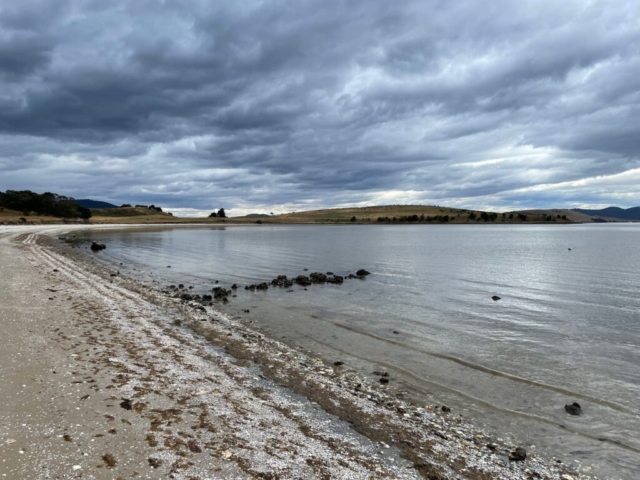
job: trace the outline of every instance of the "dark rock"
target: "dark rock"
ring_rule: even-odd
[[[307,271],[308,271],[308,268],[305,268],[302,270]]]
[[[387,384],[389,383],[389,379],[385,377],[381,377],[379,380],[380,383],[383,384]]]
[[[231,289],[235,290],[239,287],[238,286],[237,284],[233,284],[231,287]]]
[[[311,285],[311,281],[310,278],[304,275],[299,275],[299,276],[295,278],[295,283],[303,287]]]
[[[356,279],[357,277],[357,276],[353,274],[350,274],[346,277],[349,279]]]
[[[205,301],[211,301],[213,300],[213,296],[205,294],[205,295],[202,296],[202,300]]]
[[[163,463],[161,459],[150,457],[148,460],[149,465],[154,468],[159,468]]]
[[[330,277],[326,279],[327,283],[334,284],[342,284],[344,281],[344,277],[336,275],[337,276]]]
[[[514,461],[522,461],[526,460],[527,456],[527,454],[526,450],[522,447],[518,447],[509,455],[509,460]]]
[[[569,405],[565,405],[565,411],[571,415],[578,416],[582,414],[581,405],[576,402],[573,403]]]
[[[106,245],[102,244],[103,243],[93,241],[90,248],[91,248],[92,251],[98,251],[106,249]]]
[[[357,271],[356,274],[358,277],[362,277],[366,276],[370,274],[371,273],[364,269],[361,269]]]
[[[335,361],[334,364],[336,366],[340,366],[344,365],[344,362],[340,361]]]
[[[243,310],[244,313],[250,313],[250,310],[248,309]]]
[[[188,445],[189,450],[194,453],[201,453],[202,451],[201,447],[199,446],[195,440],[190,440],[187,445]]]
[[[400,332],[395,330],[394,329],[393,334],[397,334],[396,335],[400,333]]]
[[[180,289],[184,289],[184,284],[179,284],[178,287]]]
[[[492,295],[492,300],[494,301],[498,301],[502,298],[496,295],[494,295],[493,297]]]
[[[122,401],[120,404],[121,407],[126,410],[132,410],[132,403],[131,399],[123,398],[122,397]]]
[[[265,282],[262,283],[257,285],[256,288],[258,290],[267,290],[269,287],[267,283]]]
[[[180,298],[183,300],[188,301],[192,300],[193,299],[192,295],[191,295],[187,293],[183,293]]]
[[[446,406],[447,405],[442,405],[441,408],[442,412],[446,413],[450,413],[451,411],[450,407]]]
[[[322,284],[327,282],[327,277],[325,274],[318,272],[314,272],[309,275],[309,279],[310,279],[312,283],[318,284]]]
[[[286,275],[279,275],[279,276],[271,281],[272,285],[286,288],[290,288],[293,284],[293,280],[292,279],[288,279]]]
[[[334,274],[333,272],[326,272],[326,275],[331,276],[335,275]]]

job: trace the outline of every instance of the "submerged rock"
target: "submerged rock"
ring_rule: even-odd
[[[91,248],[92,251],[98,251],[103,250],[107,248],[104,244],[99,242],[93,241],[90,248]]]
[[[335,275],[335,276],[327,278],[326,282],[332,284],[342,284],[344,281],[344,277],[337,275]]]
[[[492,299],[493,301],[497,301],[501,300],[501,297],[500,297],[496,295],[494,295],[493,297],[492,295]]]
[[[362,277],[365,276],[370,275],[370,272],[364,269],[361,269],[357,271],[356,274],[358,277]]]
[[[304,275],[299,275],[299,276],[295,278],[295,283],[301,286],[307,286],[311,285],[311,281],[310,278]]]
[[[565,405],[565,411],[571,415],[578,416],[582,414],[581,406],[577,402],[573,402],[575,403]]]

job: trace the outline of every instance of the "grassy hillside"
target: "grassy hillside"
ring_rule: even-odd
[[[409,205],[390,205],[356,208],[328,209],[298,212],[258,219],[261,223],[304,224],[349,224],[353,223],[366,224],[411,223],[522,223],[526,222],[539,223],[572,223],[566,213],[551,213],[551,211],[541,211],[534,213],[523,213],[520,217],[517,212],[513,212],[502,214],[437,206]],[[237,217],[233,221],[243,220],[255,222],[255,218]]]
[[[92,209],[91,223],[126,224],[184,224],[189,223],[212,224],[238,224],[242,223],[263,224],[377,224],[506,224],[529,223],[557,224],[579,222],[592,222],[594,217],[566,209],[538,210],[528,210],[516,212],[495,213],[436,206],[406,205],[389,205],[357,208],[328,209],[298,212],[280,215],[269,216],[252,214],[245,217],[217,218],[194,218],[176,217],[171,214],[144,207],[132,207],[105,209]],[[23,212],[0,208],[0,223],[63,223],[60,218],[34,215],[24,216]]]

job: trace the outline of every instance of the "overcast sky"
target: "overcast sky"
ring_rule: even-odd
[[[434,0],[272,1],[104,1],[22,0],[0,2],[0,189],[29,189],[122,203],[152,203],[183,214],[223,207],[232,215],[255,212],[281,212],[324,207],[417,203],[500,210],[555,207],[640,206],[640,4],[639,0],[438,1]]]

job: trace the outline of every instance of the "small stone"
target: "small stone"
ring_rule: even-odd
[[[512,461],[522,461],[526,460],[527,456],[527,454],[526,450],[522,447],[518,447],[510,454],[509,459]]]
[[[223,457],[227,459],[231,457],[232,455],[233,454],[229,451],[225,451],[223,454]]]
[[[576,402],[573,403],[569,405],[565,405],[565,411],[571,415],[578,416],[582,414],[581,405]]]
[[[5,441],[5,444],[9,445],[17,442],[16,441],[15,439],[9,439]]]
[[[492,295],[492,299],[493,301],[497,301],[501,300],[501,297],[500,297],[496,295],[494,295],[493,297]]]
[[[75,471],[80,470],[81,468],[81,466],[79,465],[75,465],[71,468]]]
[[[448,413],[452,411],[451,410],[450,407],[446,406],[447,405],[443,405],[442,404],[441,409],[444,413]]]

